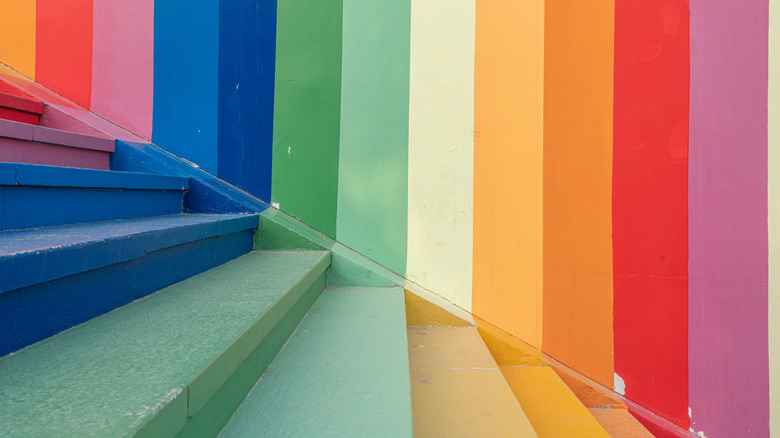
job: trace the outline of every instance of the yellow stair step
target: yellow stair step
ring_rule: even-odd
[[[416,296],[407,292],[407,320],[415,436],[419,437],[538,437],[521,407],[514,397],[499,368],[481,338],[475,326]]]

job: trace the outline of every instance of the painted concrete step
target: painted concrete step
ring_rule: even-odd
[[[7,120],[0,119],[0,162],[12,162],[58,166],[109,170],[109,158],[114,149],[115,141],[110,138],[83,134]]]
[[[499,368],[477,332],[477,327],[412,294],[407,292],[407,309],[408,335],[414,414],[415,435],[423,437],[533,437],[537,436],[523,409],[513,395]]]
[[[523,408],[540,438],[567,437],[606,438],[610,436],[555,372],[548,362],[540,355],[536,355],[531,347],[512,337],[481,320],[477,320],[479,327],[479,332],[520,404]]]
[[[0,83],[0,119],[13,121],[35,125],[39,124],[40,118],[44,111],[44,104],[40,101],[29,96],[24,96],[23,93],[16,92],[3,88],[4,83]]]
[[[363,288],[329,289],[322,295],[221,434],[221,438],[268,437],[413,437],[412,413],[405,325],[403,289],[397,288]]]
[[[258,215],[236,214],[180,214],[168,216],[48,227],[0,232],[0,356],[12,352],[165,287],[252,251],[254,231],[258,223]]]
[[[115,437],[134,436],[215,436],[241,402],[323,289],[330,256],[328,252],[303,251],[299,252],[254,252],[182,282],[8,356],[0,360],[0,437],[85,436]]]
[[[7,230],[47,226],[177,214],[182,212],[184,192],[188,189],[188,178],[144,173],[110,171],[13,163],[0,163],[0,230]]]

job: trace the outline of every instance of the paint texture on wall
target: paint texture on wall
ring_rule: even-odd
[[[770,436],[780,436],[780,1],[772,0],[769,5],[769,53],[768,132],[768,184],[769,258],[769,352],[770,392]]]
[[[337,234],[340,242],[402,275],[406,269],[409,94],[410,0],[343,0],[342,88],[340,134]]]
[[[611,221],[613,107],[614,0],[547,0],[545,9],[544,138],[544,299],[543,351],[609,388],[613,382],[612,256]]]
[[[626,396],[683,427],[688,429],[687,348],[688,226],[687,222],[689,61],[689,16],[687,0],[666,0],[655,2],[638,2],[631,0],[616,0],[615,32],[613,211],[615,371],[625,382]]]
[[[92,0],[72,0],[68,1],[52,0],[36,0],[36,47],[35,80],[85,108],[90,109],[92,76],[93,4]]]
[[[474,194],[474,254],[473,313],[537,347],[542,345],[543,287],[543,190],[544,10],[544,0],[524,2],[477,2],[476,24]]]
[[[34,79],[35,73],[36,41],[36,0],[0,0],[0,49],[0,61],[29,77]]]
[[[745,2],[729,0],[691,0],[691,102],[690,106],[689,225],[689,386],[692,415],[691,428],[710,437],[765,437],[769,435],[768,355],[767,186],[767,88],[768,0]]]
[[[275,94],[274,104],[272,201],[278,203],[283,211],[296,217],[332,238],[336,238],[336,222],[338,187],[339,143],[341,89],[342,0],[295,0],[279,2],[277,16]]]
[[[219,9],[218,4],[195,4],[182,0],[168,1],[155,4],[154,29],[154,79],[153,142],[173,154],[198,164],[204,171],[217,175],[217,132]]]
[[[218,177],[266,201],[271,199],[272,136],[274,111],[274,74],[276,23],[276,0],[252,0],[237,2],[220,2],[219,13],[218,157]]]
[[[467,310],[471,308],[472,267],[474,116],[474,60],[475,0],[435,0],[428,2],[413,2],[411,14],[411,41],[409,123],[409,175],[407,278],[426,287]]]
[[[138,0],[130,2],[119,0],[94,0],[92,74],[97,79],[92,81],[91,96],[91,109],[102,116],[147,139],[151,139],[154,77],[154,0]]]

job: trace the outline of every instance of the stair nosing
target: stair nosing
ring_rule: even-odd
[[[189,185],[189,178],[185,176],[174,176],[150,173],[74,168],[23,163],[0,163],[0,185],[15,187],[48,187],[69,188],[151,190],[187,190]],[[102,179],[99,183],[94,183],[93,179]]]
[[[196,241],[235,233],[257,227],[258,216],[254,214],[181,214],[146,218],[108,221],[96,223],[73,224],[0,232],[0,235],[34,233],[44,230],[70,228],[86,228],[95,224],[116,224],[179,217],[213,217],[213,220],[189,224],[181,224],[161,229],[154,229],[103,238],[96,238],[54,247],[35,248],[28,251],[5,254],[0,254],[0,268],[6,265],[10,271],[14,262],[20,260],[37,260],[44,266],[54,266],[60,257],[66,257],[68,252],[86,250],[90,247],[109,246],[105,251],[109,251],[111,246],[121,245],[125,242],[129,242],[141,240],[141,247],[132,251],[128,248],[123,248],[112,257],[104,257],[93,263],[76,268],[63,269],[50,275],[43,274],[45,268],[41,268],[41,275],[34,279],[25,279],[6,285],[0,285],[0,294],[41,283],[135,259],[155,251]],[[193,236],[179,237],[171,241],[162,242],[154,234],[184,232],[186,229],[197,234]],[[226,225],[230,226],[227,230],[223,229]]]

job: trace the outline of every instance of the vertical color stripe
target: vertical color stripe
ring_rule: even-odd
[[[152,123],[154,64],[154,0],[138,0],[130,2],[119,0],[94,0],[93,54],[92,69],[94,79],[92,83],[92,111],[147,139],[151,139]]]
[[[478,0],[476,18],[474,194],[474,254],[473,313],[539,348],[542,344],[543,280],[542,257],[543,233],[543,168],[544,0],[517,2],[497,2]]]
[[[768,191],[769,223],[769,243],[770,247],[769,260],[769,358],[770,384],[770,436],[780,436],[780,33],[780,0],[770,0],[769,31],[769,131],[768,167],[769,175]]]
[[[625,381],[625,396],[688,429],[687,352],[688,225],[687,221],[689,65],[689,16],[687,0],[662,0],[655,2],[638,2],[634,0],[616,0],[615,20],[614,160],[613,167],[613,214],[615,373]]]
[[[266,201],[271,200],[272,140],[274,105],[274,81],[276,37],[276,0],[247,0],[239,2],[220,2],[219,17],[218,177]]]
[[[196,4],[183,0],[166,1],[155,4],[154,61],[154,85],[153,142],[170,152],[197,164],[204,170],[216,176],[217,171],[217,139],[218,25],[219,9],[217,4]]]
[[[404,274],[406,265],[407,227],[407,201],[409,93],[410,0],[345,0],[343,17],[342,84],[337,233],[339,241],[398,273]]]
[[[693,429],[710,437],[766,437],[769,433],[768,355],[767,186],[767,106],[768,0],[745,1],[733,0],[691,0],[691,80],[689,198],[690,203],[689,368],[690,402]]]
[[[407,278],[426,287],[465,309],[471,310],[472,266],[474,119],[474,62],[475,0],[435,0],[426,2],[413,2],[411,17],[409,140],[409,162],[408,241]]]
[[[544,131],[544,309],[543,351],[606,386],[613,386],[613,359],[611,203],[614,27],[614,0],[547,0],[545,14]]]
[[[337,210],[341,84],[341,66],[342,0],[287,0],[279,3],[277,15],[275,92],[274,109],[272,201],[278,203],[283,211],[294,216],[332,238],[336,238],[336,214]]]
[[[37,0],[35,80],[63,96],[88,109],[90,108],[92,70],[92,43],[93,9],[92,0]]]
[[[34,79],[35,74],[36,38],[36,0],[0,0],[0,41],[0,61],[29,77]]]

